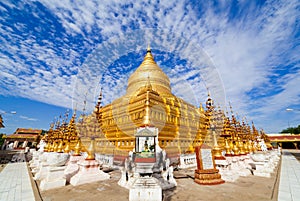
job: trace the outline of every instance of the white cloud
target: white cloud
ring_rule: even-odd
[[[299,49],[295,47],[299,36],[295,36],[295,28],[300,27],[296,23],[299,18],[299,1],[276,1],[266,2],[262,5],[247,1],[239,1],[234,14],[230,8],[232,2],[222,1],[217,7],[210,4],[193,5],[183,1],[172,2],[164,1],[154,4],[142,2],[96,1],[63,1],[59,0],[47,1],[42,0],[41,2],[51,13],[56,21],[51,24],[51,20],[41,19],[41,25],[37,25],[34,30],[38,32],[44,29],[42,25],[47,24],[51,27],[49,37],[42,38],[38,33],[25,34],[28,25],[20,22],[11,25],[1,24],[0,29],[0,39],[3,46],[9,53],[1,52],[0,57],[1,72],[0,77],[0,94],[10,95],[14,94],[36,100],[65,107],[71,107],[74,102],[79,110],[83,108],[83,102],[87,91],[88,110],[92,109],[101,86],[104,94],[105,104],[125,93],[128,75],[120,73],[116,70],[114,75],[105,73],[106,68],[122,56],[130,52],[141,52],[149,41],[156,50],[173,53],[179,59],[187,60],[187,66],[174,66],[168,67],[162,66],[171,78],[174,93],[196,105],[206,102],[206,86],[212,92],[212,96],[221,106],[229,100],[240,114],[247,114],[261,122],[267,117],[274,120],[272,108],[279,110],[291,104],[298,105],[300,91],[293,86],[299,84],[295,68],[299,63]],[[259,123],[269,131],[275,132],[277,128],[266,123]],[[43,11],[33,10],[33,16],[37,18],[41,17]],[[9,5],[6,1],[7,7],[22,8],[23,4],[15,5]],[[284,73],[283,77],[273,75],[282,73],[280,67]],[[97,44],[101,37],[104,41],[101,45]],[[287,103],[286,97],[295,102]],[[4,14],[8,9],[0,8]],[[5,14],[0,19],[5,22]],[[256,91],[255,99],[251,91]],[[167,54],[162,57],[167,60]],[[276,86],[281,89],[275,91]],[[268,94],[269,90],[275,93]],[[256,104],[261,101],[265,104]],[[35,3],[26,2],[31,5]],[[202,10],[200,14],[197,9]]]
[[[39,121],[37,119],[28,117],[26,116],[21,115],[19,116],[22,120],[23,119],[30,121]]]

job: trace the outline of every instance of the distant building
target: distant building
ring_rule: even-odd
[[[280,147],[288,149],[299,149],[300,147],[300,134],[281,133],[280,133],[276,133],[278,134],[267,134],[267,135],[269,139],[272,144],[278,144]]]
[[[15,134],[9,135],[4,137],[5,141],[3,145],[2,149],[25,149],[25,147],[36,147],[36,146],[41,138],[44,131],[40,129],[34,129],[28,128],[30,129],[24,128],[17,128],[17,130],[13,133]]]

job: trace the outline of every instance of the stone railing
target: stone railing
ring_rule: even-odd
[[[181,169],[192,168],[197,166],[196,155],[195,153],[191,154],[181,154],[180,157],[180,163],[178,167]]]
[[[113,167],[113,159],[114,161],[113,155],[100,154],[96,153],[95,155],[95,159],[104,167]]]

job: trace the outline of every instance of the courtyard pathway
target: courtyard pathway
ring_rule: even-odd
[[[282,161],[281,166],[280,179],[278,197],[278,201],[300,201],[300,163],[292,153],[296,154],[300,154],[300,151],[290,150],[283,150],[282,155]]]
[[[7,164],[5,168],[0,172],[0,201],[35,201],[33,190],[26,162],[20,162],[18,163],[11,163]],[[282,155],[282,159],[280,177],[278,195],[278,201],[300,201],[300,162],[296,159],[300,159],[300,151],[290,150],[283,150]]]
[[[0,172],[0,200],[3,201],[34,201],[35,199],[29,173],[28,174],[28,170],[26,162],[21,162],[17,163],[8,163],[4,169]]]

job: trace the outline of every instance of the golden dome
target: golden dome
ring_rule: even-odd
[[[150,48],[149,47],[142,63],[130,77],[128,81],[127,93],[125,94],[130,95],[138,91],[141,87],[145,87],[149,79],[153,90],[161,94],[171,94],[171,92],[170,81],[168,77],[156,63],[154,60],[152,53]]]

